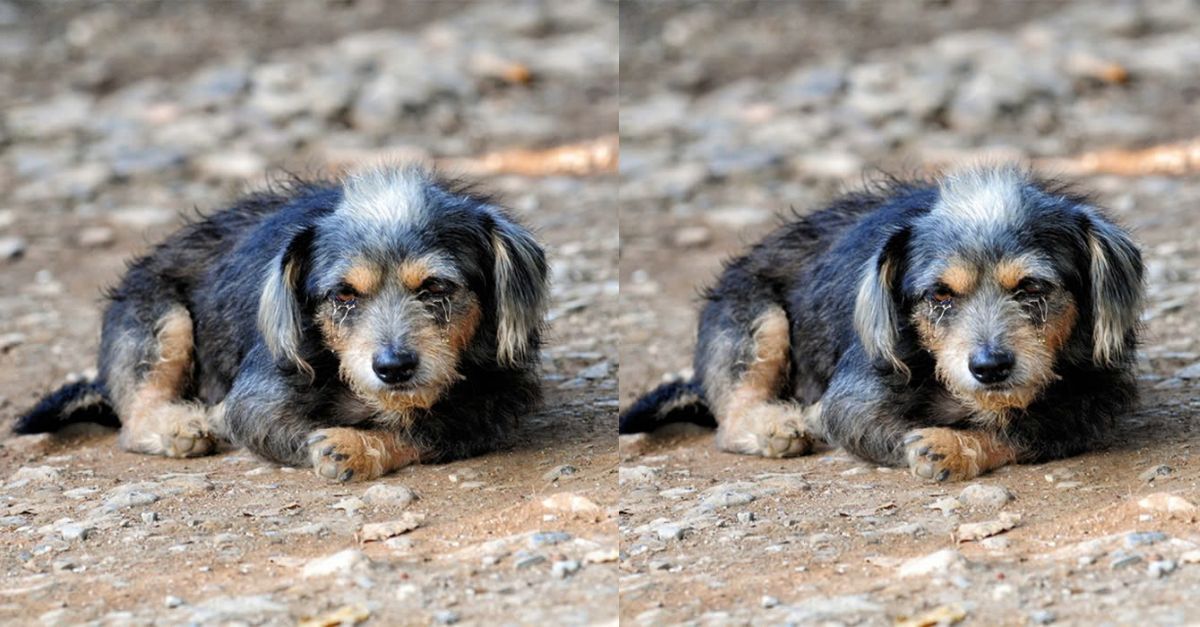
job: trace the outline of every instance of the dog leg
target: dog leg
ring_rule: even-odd
[[[819,408],[806,410],[803,406],[780,398],[789,370],[790,334],[789,323],[783,308],[771,305],[754,320],[748,346],[731,346],[734,342],[718,340],[711,355],[710,374],[706,379],[706,390],[714,407],[718,425],[716,440],[718,448],[729,452],[770,457],[788,457],[807,454],[812,450],[814,439],[808,426],[813,416],[819,415]],[[722,385],[722,378],[732,374],[736,360],[727,359],[730,354],[748,354],[742,372],[731,382]]]
[[[211,454],[216,443],[207,423],[205,408],[201,404],[182,401],[182,396],[188,384],[192,366],[193,342],[193,327],[191,317],[184,307],[177,305],[168,310],[158,321],[153,341],[155,345],[149,369],[117,409],[123,424],[118,441],[123,449],[134,452],[172,457],[191,457]]]
[[[419,451],[395,432],[382,430],[368,430],[346,427],[336,427],[314,431],[307,440],[310,461],[316,475],[344,482],[352,480],[370,480],[419,461]]]
[[[935,427],[911,431],[903,440],[906,460],[911,472],[916,476],[937,481],[951,480],[956,481],[968,480],[989,471],[1017,461],[1017,450],[997,434],[980,430],[963,430]]]

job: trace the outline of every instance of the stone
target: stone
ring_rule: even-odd
[[[1138,501],[1139,508],[1148,511],[1165,513],[1169,515],[1190,518],[1195,517],[1197,507],[1188,500],[1170,493],[1159,492],[1146,496]]]
[[[216,179],[242,180],[249,179],[263,175],[267,168],[267,163],[264,158],[253,152],[242,150],[230,150],[203,155],[194,162],[195,169],[203,175]]]
[[[585,497],[569,492],[564,492],[549,496],[542,501],[543,507],[550,511],[576,514],[586,516],[598,516],[601,512],[600,506]]]
[[[77,523],[69,523],[60,527],[59,531],[62,538],[67,541],[82,541],[87,539],[94,530],[94,527],[88,525]]]
[[[1135,532],[1127,534],[1124,538],[1124,545],[1128,548],[1150,545],[1160,542],[1166,541],[1168,537],[1165,533],[1157,531],[1151,531],[1147,532]]]
[[[700,248],[705,246],[712,242],[712,231],[707,227],[699,225],[681,227],[673,234],[672,239],[673,245],[679,248]]]
[[[113,229],[105,226],[95,226],[82,229],[77,233],[75,239],[76,243],[81,246],[87,248],[102,248],[110,246],[115,242],[115,233]]]
[[[53,466],[26,466],[18,469],[9,479],[10,484],[22,481],[28,482],[45,483],[54,483],[61,480],[61,469]]]
[[[407,511],[400,519],[384,522],[364,524],[359,534],[359,538],[364,542],[383,540],[415,530],[423,524],[425,518],[424,514],[418,514]]]
[[[900,577],[907,577],[945,574],[953,568],[965,564],[965,559],[958,551],[951,549],[944,549],[927,555],[907,560],[900,565],[897,572]]]
[[[450,610],[438,610],[433,613],[433,619],[436,624],[450,625],[458,623],[461,619],[459,614],[457,612]]]
[[[981,484],[976,483],[969,485],[963,489],[958,498],[962,502],[970,506],[992,509],[998,509],[1015,498],[1005,486]]]
[[[1155,560],[1148,565],[1147,570],[1147,574],[1152,578],[1160,578],[1174,571],[1177,566],[1175,561],[1171,560]]]
[[[362,494],[362,500],[366,503],[376,507],[387,507],[395,509],[401,509],[410,505],[417,497],[407,486],[380,483],[371,486]]]
[[[582,564],[577,560],[559,560],[551,564],[551,573],[554,577],[562,579],[571,575],[580,570]]]
[[[1153,482],[1158,479],[1167,477],[1173,474],[1174,470],[1172,467],[1164,464],[1159,464],[1148,469],[1139,474],[1139,479],[1146,482]]]
[[[16,236],[5,236],[0,238],[0,260],[13,260],[21,257],[24,253],[27,247],[27,243],[23,238]]]
[[[43,139],[63,134],[80,129],[93,113],[94,109],[93,99],[82,93],[67,92],[53,98],[34,104],[16,107],[9,110],[7,116],[7,129],[17,137],[27,139]]]
[[[532,534],[528,541],[530,548],[536,548],[555,545],[572,540],[571,534],[559,531],[540,531]]]
[[[347,575],[369,564],[370,561],[363,552],[356,549],[347,549],[336,553],[309,561],[303,568],[302,575],[305,579],[333,575]]]
[[[571,465],[560,465],[543,474],[542,478],[546,481],[553,482],[564,478],[568,478],[572,477],[578,473],[578,469]]]
[[[1195,362],[1177,371],[1176,377],[1180,379],[1187,380],[1200,379],[1200,362]]]
[[[603,379],[609,376],[610,368],[608,361],[601,361],[580,371],[577,375],[581,378],[589,380],[594,380]]]

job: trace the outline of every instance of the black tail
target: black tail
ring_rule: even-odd
[[[704,398],[698,382],[680,381],[661,385],[640,398],[619,417],[619,433],[625,434],[651,431],[667,423],[688,422],[710,427],[716,427],[717,423]]]
[[[33,408],[18,418],[13,428],[14,432],[21,434],[43,433],[56,431],[72,423],[85,422],[95,422],[106,426],[119,427],[120,423],[108,399],[104,386],[98,382],[84,381],[66,385],[45,397]]]

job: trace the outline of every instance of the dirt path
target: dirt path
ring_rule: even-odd
[[[1195,106],[1178,95],[1200,87],[1194,74],[1172,63],[1200,32],[1200,17],[1179,7],[1136,8],[1115,3],[966,3],[925,4],[915,24],[893,3],[862,3],[800,11],[778,3],[678,6],[622,15],[621,394],[622,406],[667,375],[688,371],[695,330],[697,295],[727,257],[771,228],[777,213],[810,211],[880,167],[895,174],[984,153],[1029,158],[1190,137],[1200,132]],[[1111,449],[1051,464],[1003,469],[971,485],[925,485],[901,471],[865,465],[836,450],[794,460],[763,460],[718,453],[710,431],[686,427],[621,438],[621,617],[632,624],[695,623],[889,624],[908,616],[973,624],[1186,624],[1197,617],[1200,537],[1194,522],[1138,506],[1139,499],[1159,491],[1199,502],[1197,367],[1200,351],[1198,260],[1200,181],[1189,179],[1093,177],[1078,183],[1136,231],[1148,261],[1150,296],[1140,370],[1144,401]],[[965,523],[997,520],[1019,516],[1017,527],[988,540],[956,543],[952,535]],[[1087,61],[1112,62],[1130,71],[1129,82],[1113,85],[1088,74]]]
[[[199,10],[200,3],[97,3],[36,13],[31,5],[5,3],[0,52],[4,139],[0,143],[0,238],[21,251],[0,261],[0,431],[42,392],[94,367],[102,289],[117,280],[125,261],[170,231],[189,208],[215,209],[241,191],[264,185],[264,172],[320,172],[325,164],[381,151],[431,158],[471,157],[491,150],[550,146],[613,132],[616,116],[616,9],[599,2],[546,7],[447,2],[399,12],[395,3],[222,3],[221,11]],[[616,178],[598,177],[494,177],[482,182],[540,232],[554,268],[551,338],[542,358],[547,398],[543,410],[528,418],[513,448],[460,463],[410,468],[377,482],[393,490],[368,492],[368,484],[333,485],[305,471],[274,467],[237,450],[202,459],[174,461],[122,453],[111,432],[87,428],[60,436],[0,437],[0,624],[291,624],[312,617],[370,620],[368,624],[531,623],[580,624],[616,621],[617,450],[611,431],[616,409],[616,335],[607,321],[617,315]],[[358,542],[363,524],[399,519],[411,513],[425,516],[419,529],[384,542]],[[575,513],[542,504],[559,493],[577,497],[589,511]],[[532,78],[504,78],[515,63]]]

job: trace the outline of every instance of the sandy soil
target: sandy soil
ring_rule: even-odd
[[[525,422],[516,443],[494,454],[452,464],[409,468],[374,484],[408,488],[416,500],[371,498],[366,484],[335,485],[302,470],[272,466],[236,449],[201,459],[166,460],[121,452],[111,431],[88,427],[53,436],[11,437],[10,422],[42,392],[94,367],[103,289],[117,280],[124,263],[170,231],[191,207],[212,210],[282,171],[321,172],[327,163],[386,150],[428,158],[472,157],[491,150],[552,146],[615,132],[616,49],[616,9],[598,2],[552,7],[451,3],[332,2],[202,3],[96,3],[51,7],[5,2],[0,6],[5,122],[0,148],[0,234],[20,247],[0,268],[0,562],[0,624],[293,624],[312,617],[333,624],[525,623],[588,624],[616,621],[616,335],[607,322],[617,314],[615,177],[490,177],[480,181],[538,231],[554,267],[550,336],[543,358],[547,402]],[[411,515],[424,516],[420,528],[387,541],[359,542],[362,525]],[[438,85],[412,85],[397,63],[438,72]],[[492,71],[504,63],[522,64],[533,80],[508,83]],[[587,511],[573,512],[542,503],[561,492]]]
[[[1193,522],[1139,507],[1144,496],[1163,491],[1194,502],[1198,496],[1196,381],[1179,372],[1198,358],[1197,179],[1095,177],[1076,181],[1137,232],[1151,271],[1141,374],[1144,402],[1108,450],[1043,465],[1006,468],[972,483],[1006,488],[1015,498],[997,507],[976,502],[958,485],[929,485],[900,470],[872,467],[833,449],[791,460],[763,460],[717,452],[710,431],[688,426],[621,438],[621,618],[633,624],[888,624],[915,617],[934,623],[1186,624],[1195,619],[1200,568],[1187,562],[1200,539]],[[986,153],[1029,159],[1115,146],[1134,147],[1196,135],[1195,106],[1179,101],[1196,81],[1143,71],[1122,86],[1077,82],[1063,65],[1047,71],[1064,87],[1061,96],[1018,92],[980,126],[963,112],[995,93],[964,101],[964,88],[974,77],[999,86],[1011,46],[1036,45],[1023,64],[1077,53],[1142,68],[1133,49],[1155,49],[1153,63],[1165,72],[1167,56],[1153,42],[1195,31],[1197,16],[1186,8],[1171,20],[1100,1],[1068,9],[1048,3],[924,3],[917,13],[888,2],[785,6],[781,3],[744,3],[734,6],[662,4],[622,13],[621,394],[622,407],[667,376],[689,372],[699,290],[719,272],[721,261],[770,229],[777,214],[809,211],[881,170],[901,174]],[[1020,515],[1016,528],[981,542],[954,542],[959,525]],[[906,560],[936,554],[927,574],[904,577]],[[1125,110],[1147,117],[1136,129],[1115,120]],[[1150,480],[1141,475],[1158,464],[1171,467],[1170,474]],[[819,82],[825,67],[848,80]],[[918,97],[943,93],[923,111]]]

